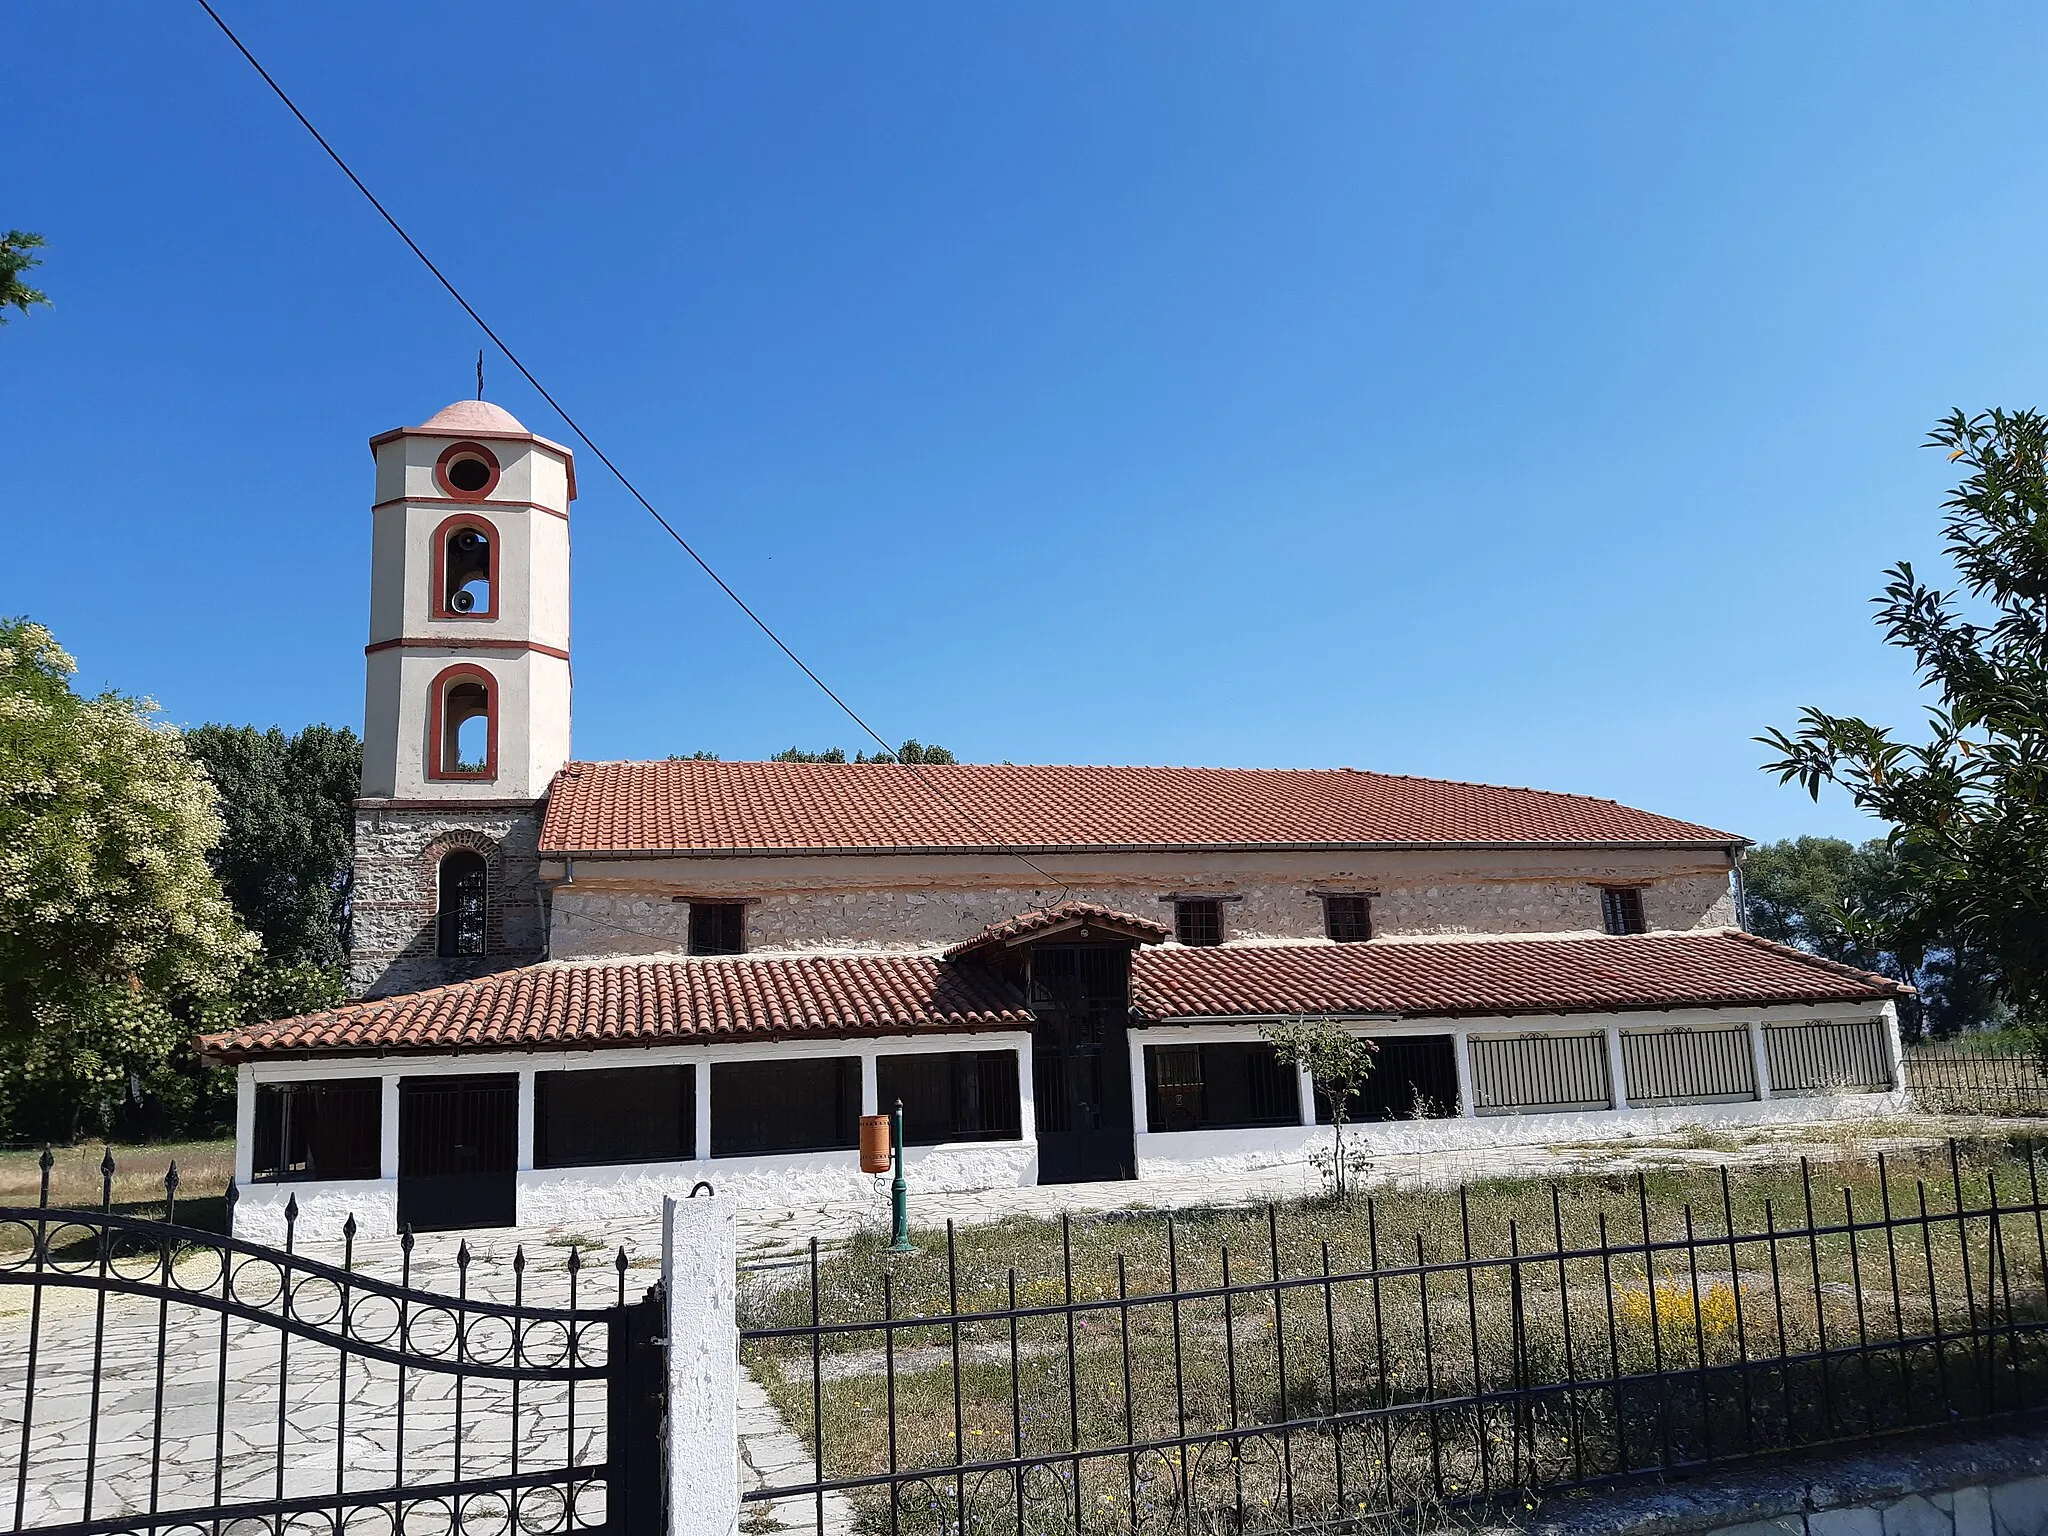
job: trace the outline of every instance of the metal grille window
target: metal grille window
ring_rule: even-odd
[[[1765,1026],[1767,1062],[1773,1093],[1891,1090],[1894,1083],[1888,1030],[1882,1020],[1848,1021]]]
[[[860,1097],[860,1070],[856,1057],[717,1063],[711,1066],[711,1152],[714,1157],[845,1150],[856,1148]]]
[[[1621,1038],[1626,1093],[1631,1106],[1755,1099],[1757,1095],[1755,1061],[1750,1032],[1747,1027],[1624,1032]]]
[[[1374,1037],[1376,1049],[1373,1068],[1350,1105],[1346,1119],[1354,1123],[1457,1116],[1460,1110],[1454,1043],[1450,1035]],[[1330,1124],[1332,1119],[1327,1101],[1320,1094],[1316,1096],[1317,1123]]]
[[[737,955],[745,952],[744,903],[709,903],[691,902],[689,907],[688,928],[689,953],[693,955]]]
[[[589,1166],[687,1160],[695,1156],[694,1069],[689,1064],[611,1069],[539,1072],[535,1074],[535,1163],[541,1167]]]
[[[1336,942],[1363,942],[1371,939],[1370,899],[1362,895],[1333,895],[1324,897],[1326,936]]]
[[[1635,887],[1604,887],[1601,892],[1604,930],[1611,935],[1639,934],[1647,931],[1641,888]]]
[[[381,1177],[382,1084],[377,1078],[257,1085],[256,1094],[252,1177],[261,1182]]]
[[[1175,902],[1176,937],[1181,944],[1192,946],[1217,946],[1223,941],[1221,902],[1215,899],[1183,899]]]
[[[1527,1110],[1554,1111],[1597,1109],[1612,1107],[1605,1034],[1474,1037],[1469,1044],[1476,1111],[1481,1114],[1504,1114]]]
[[[459,849],[446,854],[438,865],[438,954],[444,957],[479,955],[485,953],[488,878],[485,858],[475,850]]]
[[[1147,1122],[1151,1132],[1166,1132],[1299,1124],[1299,1074],[1282,1062],[1271,1043],[1257,1041],[1158,1046],[1149,1044],[1145,1050]]]
[[[882,1056],[877,1059],[878,1108],[888,1114],[900,1099],[904,1109],[904,1138],[907,1145],[931,1145],[949,1141],[1013,1140],[1022,1136],[1016,1053],[1009,1051],[917,1053]]]

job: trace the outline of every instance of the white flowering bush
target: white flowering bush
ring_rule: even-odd
[[[53,1104],[68,1108],[71,1133],[102,1129],[115,1106],[187,1046],[193,1022],[227,1000],[259,945],[237,919],[207,863],[222,826],[211,785],[188,755],[178,731],[156,721],[154,703],[109,692],[85,698],[72,690],[75,664],[43,625],[0,619],[0,1138],[34,1120],[48,1133]]]

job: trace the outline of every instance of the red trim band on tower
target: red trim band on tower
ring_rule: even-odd
[[[365,655],[392,649],[430,649],[502,651],[528,651],[567,661],[571,658],[567,650],[525,640],[482,637],[450,636],[446,637],[402,637],[373,642],[365,646]]]

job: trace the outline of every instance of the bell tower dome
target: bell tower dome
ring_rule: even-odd
[[[480,399],[457,401],[418,426],[394,429],[371,439],[375,470],[363,762],[358,828],[351,979],[357,994],[388,995],[541,959],[546,935],[538,890],[537,837],[544,797],[570,750],[569,507],[576,494],[571,450],[531,433],[505,409]]]

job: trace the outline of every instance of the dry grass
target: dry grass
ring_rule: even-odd
[[[164,1215],[164,1176],[174,1161],[179,1171],[178,1216],[180,1223],[216,1231],[224,1227],[223,1193],[234,1171],[234,1145],[231,1139],[194,1142],[107,1145],[98,1143],[52,1148],[49,1196],[51,1205],[98,1210],[103,1200],[102,1159],[111,1151],[116,1167],[111,1192],[114,1211],[147,1219]],[[41,1194],[41,1149],[0,1152],[0,1206],[35,1207]],[[27,1248],[22,1228],[0,1228],[0,1253]]]
[[[1823,1145],[1824,1162],[1739,1171],[1687,1167],[1632,1177],[1486,1182],[1461,1191],[1398,1193],[1363,1201],[1308,1200],[1266,1210],[1076,1219],[1065,1239],[1057,1223],[1016,1220],[961,1231],[948,1261],[945,1233],[922,1233],[919,1253],[891,1258],[875,1237],[826,1259],[817,1278],[825,1321],[912,1318],[892,1331],[833,1334],[820,1343],[816,1415],[810,1340],[750,1341],[746,1359],[802,1437],[822,1433],[828,1477],[1036,1455],[1051,1459],[1019,1480],[1006,1472],[908,1483],[895,1510],[880,1492],[855,1495],[870,1529],[1077,1532],[1213,1522],[1254,1528],[1383,1515],[1507,1488],[1555,1486],[1613,1472],[1975,1414],[2048,1396],[2048,1345],[2027,1329],[2048,1320],[2048,1251],[2035,1210],[1955,1221],[1954,1207],[2036,1202],[2048,1168],[2023,1147],[1994,1141],[1885,1159]],[[742,1326],[786,1326],[809,1321],[809,1287],[749,1291]],[[1968,1315],[2007,1326],[2003,1342],[1931,1346],[1904,1342],[1957,1328]],[[1789,1231],[1798,1236],[1645,1256],[1631,1244]],[[1308,1286],[1186,1298],[1225,1281],[1311,1276]],[[1186,1450],[1088,1456],[1088,1451],[1184,1436],[1209,1437]],[[1043,1315],[952,1324],[918,1320],[1015,1306],[1048,1308]],[[1923,1198],[1931,1220],[1892,1232],[1825,1230],[1891,1213],[1918,1222]],[[1243,1439],[1234,1430],[1291,1421],[1306,1427]],[[1797,1361],[1811,1351],[1831,1352],[1826,1369]],[[1465,1259],[1518,1258],[1468,1271]]]

